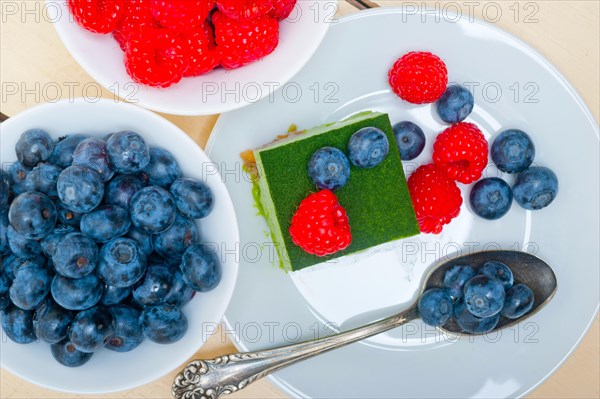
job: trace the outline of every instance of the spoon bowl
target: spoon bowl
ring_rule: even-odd
[[[534,292],[534,302],[531,310],[521,317],[516,319],[511,319],[501,316],[498,324],[493,331],[503,329],[514,325],[535,314],[552,299],[557,289],[557,281],[556,276],[551,267],[546,262],[531,254],[524,252],[505,250],[494,250],[477,252],[440,261],[431,268],[424,281],[419,297],[428,289],[442,287],[445,273],[455,265],[467,265],[472,267],[477,274],[486,261],[498,261],[507,265],[513,273],[515,284],[525,284]],[[470,334],[462,331],[452,317],[447,324],[439,328],[447,333],[456,334]]]

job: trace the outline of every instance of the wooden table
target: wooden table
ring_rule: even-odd
[[[514,34],[537,49],[555,65],[577,89],[598,121],[600,113],[599,61],[600,37],[600,8],[598,1],[500,1],[406,2],[392,1],[340,0],[339,15],[357,12],[360,8],[409,4],[432,9],[436,7],[486,20]],[[40,1],[22,1],[0,0],[0,43],[1,113],[9,117],[35,104],[56,100],[56,92],[44,88],[52,86],[63,88],[57,94],[63,99],[70,95],[81,96],[85,84],[94,81],[72,58],[61,43],[53,27],[44,17],[44,4]],[[573,354],[557,372],[531,394],[530,398],[600,398],[599,367],[599,323],[597,318],[590,331]],[[86,396],[65,394],[40,388],[19,379],[5,370],[0,370],[0,398],[77,398]],[[184,130],[201,146],[205,145],[217,116],[191,117],[163,115]],[[174,372],[164,378],[136,389],[116,394],[94,396],[105,398],[169,398]],[[193,358],[210,358],[236,350],[224,333],[217,332]],[[268,381],[263,380],[234,395],[240,398],[282,398],[287,397]],[[103,89],[102,96],[112,98],[112,94]],[[73,94],[69,93],[68,86],[74,87]]]

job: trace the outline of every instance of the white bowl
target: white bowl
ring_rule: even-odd
[[[222,318],[232,296],[238,272],[237,244],[239,240],[238,226],[230,195],[212,163],[199,146],[179,128],[156,114],[136,106],[104,100],[94,103],[89,103],[79,99],[71,102],[66,101],[34,107],[11,118],[0,125],[0,159],[4,168],[16,160],[15,145],[23,131],[36,127],[44,129],[54,138],[73,133],[80,133],[101,138],[108,133],[125,129],[139,132],[149,144],[162,147],[173,153],[179,163],[183,176],[201,179],[207,183],[215,196],[215,207],[209,216],[198,221],[202,240],[218,245],[223,268],[222,280],[214,290],[206,293],[198,293],[183,309],[189,321],[188,331],[180,341],[169,345],[159,345],[146,340],[136,349],[127,353],[119,353],[107,350],[99,350],[86,365],[73,369],[62,366],[52,358],[49,344],[40,342],[24,345],[16,344],[4,336],[0,343],[1,366],[22,378],[35,384],[57,390],[81,393],[104,393],[132,388],[155,380],[177,368],[195,353],[203,344]]]
[[[315,0],[298,0],[297,4],[288,19],[281,22],[279,44],[274,52],[260,61],[235,70],[216,69],[205,75],[184,79],[177,84],[165,89],[141,85],[133,82],[127,73],[123,61],[123,53],[118,44],[111,35],[103,35],[92,33],[81,28],[72,18],[64,0],[46,0],[48,14],[65,46],[82,68],[104,87],[125,100],[159,112],[182,115],[203,115],[223,113],[256,102],[289,82],[311,57],[318,47],[331,23],[335,22],[334,16],[337,10],[337,2],[326,2]]]

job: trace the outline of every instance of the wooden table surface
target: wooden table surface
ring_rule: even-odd
[[[419,2],[339,0],[339,15],[345,15],[366,7],[404,5],[459,11],[464,15],[486,20],[514,34],[535,48],[554,64],[578,90],[597,121],[600,114],[599,59],[600,39],[600,7],[598,1],[487,1]],[[85,84],[94,84],[92,79],[74,60],[65,49],[51,24],[47,21],[43,2],[34,0],[24,1],[0,0],[0,43],[1,113],[9,117],[36,104],[72,96],[81,96]],[[529,398],[600,398],[599,322],[597,317],[588,334],[567,361],[545,382],[530,394]],[[87,396],[66,394],[40,388],[24,381],[2,369],[0,373],[0,398],[78,398]],[[218,115],[199,117],[163,115],[189,134],[200,146],[204,146]],[[93,396],[107,398],[169,398],[174,372],[164,378],[136,389],[115,394]],[[267,380],[262,380],[231,396],[241,398],[282,398],[287,397]],[[210,358],[236,350],[225,335],[217,332],[193,358]],[[102,89],[102,96],[112,98],[112,94]],[[63,90],[54,91],[45,88],[53,86]],[[68,92],[69,85],[74,88],[73,93]]]

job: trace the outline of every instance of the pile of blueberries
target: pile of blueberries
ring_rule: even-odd
[[[337,148],[327,146],[316,151],[311,157],[309,161],[308,168],[309,176],[315,185],[320,189],[336,190],[344,186],[347,182],[350,176],[350,162],[355,166],[359,168],[369,169],[378,166],[387,157],[389,150],[389,142],[387,137],[383,131],[375,127],[366,127],[359,130],[352,135],[347,145],[348,156],[342,151]]]
[[[187,332],[188,320],[180,308],[192,299],[196,291],[203,292],[213,289],[221,279],[221,264],[216,254],[202,245],[195,220],[211,213],[214,203],[212,192],[202,181],[182,177],[178,163],[171,153],[163,149],[149,146],[139,134],[131,131],[120,131],[99,139],[77,134],[69,135],[54,142],[45,130],[32,129],[23,133],[15,148],[18,161],[0,172],[0,305],[3,330],[12,341],[24,344],[40,340],[50,343],[53,357],[61,364],[71,367],[82,366],[102,347],[119,352],[132,351],[146,338],[154,342],[164,344],[176,342]]]
[[[429,289],[423,293],[418,302],[418,312],[424,323],[433,326],[443,326],[453,317],[458,326],[466,333],[475,334],[483,334],[491,331],[498,325],[501,316],[510,319],[518,319],[530,311],[534,303],[534,294],[528,286],[523,284],[514,284],[514,278],[511,269],[504,263],[492,260],[484,263],[478,273],[469,265],[455,265],[444,274],[443,287]]]
[[[514,199],[520,206],[527,210],[538,210],[546,207],[554,200],[558,192],[558,180],[556,175],[550,168],[538,166],[531,166],[535,156],[535,148],[530,136],[521,130],[515,129],[510,129],[500,133],[495,139],[491,147],[491,157],[496,166],[503,172],[511,174],[518,174],[512,189],[502,178],[494,177],[481,179],[472,188],[470,194],[470,202],[473,212],[484,219],[493,220],[499,219],[508,212]],[[436,108],[438,115],[444,122],[452,124],[462,122],[471,112],[474,106],[474,99],[472,93],[465,87],[458,85],[450,85],[442,96],[436,103]],[[425,135],[420,127],[409,121],[398,122],[393,127],[395,136],[402,160],[411,160],[419,156],[425,146]]]

